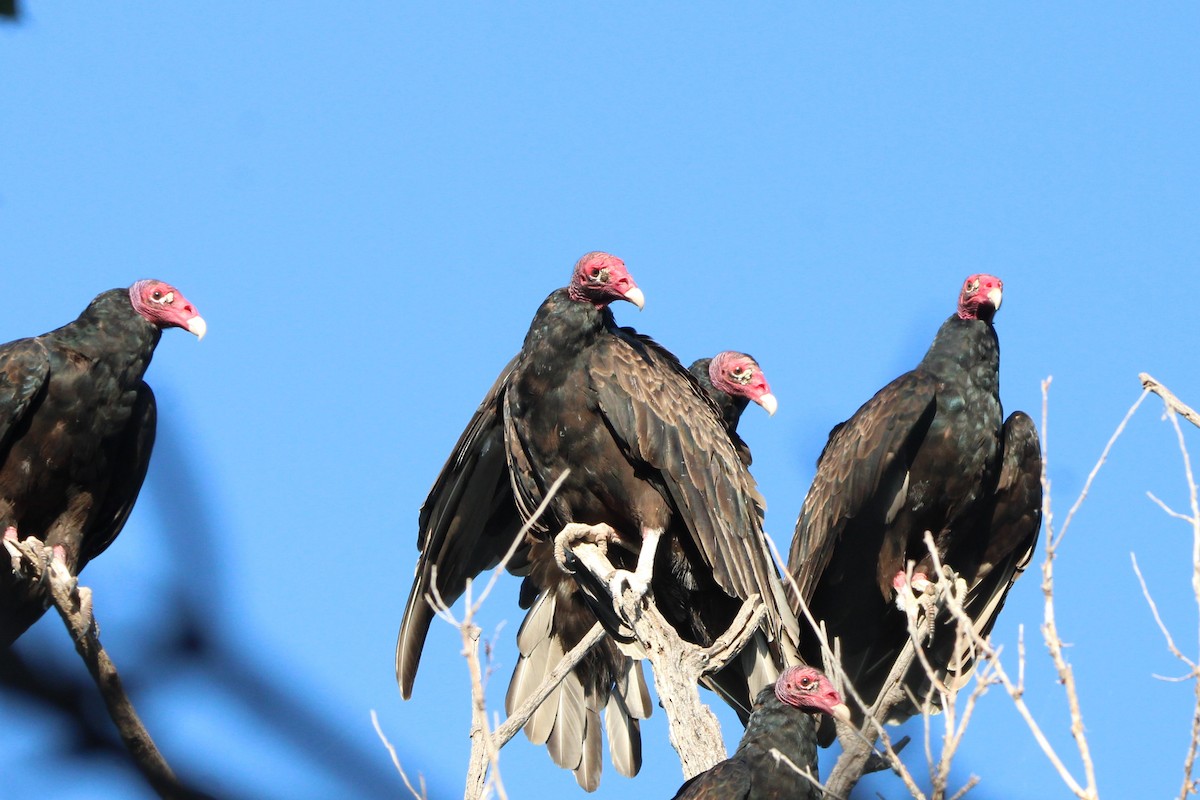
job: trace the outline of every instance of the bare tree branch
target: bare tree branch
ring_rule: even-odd
[[[414,787],[402,766],[396,751],[382,730],[375,710],[371,709],[370,713],[374,729],[389,753],[395,768],[400,775],[406,787],[416,800],[427,800],[426,788],[423,781],[420,792]]]
[[[1077,687],[1073,670],[1065,656],[1063,642],[1057,627],[1054,598],[1053,569],[1057,551],[1074,516],[1086,498],[1091,485],[1107,458],[1108,454],[1134,414],[1149,393],[1146,389],[1132,405],[1113,433],[1091,471],[1080,494],[1069,511],[1057,538],[1054,536],[1050,486],[1048,474],[1048,394],[1051,378],[1042,382],[1043,406],[1042,432],[1043,474],[1043,517],[1046,533],[1046,556],[1042,566],[1042,588],[1044,597],[1043,638],[1067,697],[1071,721],[1070,730],[1083,764],[1087,786],[1084,794],[1075,793],[1081,797],[1093,798],[1098,796],[1094,764],[1086,737]]]
[[[1042,427],[1043,477],[1043,513],[1047,544],[1047,562],[1051,561],[1073,518],[1084,501],[1093,482],[1108,456],[1114,444],[1123,432],[1129,421],[1150,392],[1147,387],[1130,408],[1110,438],[1096,463],[1090,472],[1078,497],[1068,512],[1057,538],[1052,537],[1052,516],[1050,512],[1050,483],[1046,466],[1048,447],[1048,391],[1052,379],[1048,378],[1042,382],[1043,404]]]
[[[1192,587],[1196,603],[1200,608],[1200,499],[1185,438],[1178,421],[1179,414],[1200,428],[1200,414],[1181,401],[1167,388],[1147,374],[1142,372],[1139,377],[1145,390],[1158,394],[1164,401],[1166,415],[1174,429],[1182,457],[1189,494],[1190,516],[1175,512],[1151,493],[1150,497],[1170,516],[1188,522],[1192,530]],[[1189,744],[1185,756],[1183,781],[1178,798],[1183,800],[1200,790],[1199,782],[1193,777],[1197,755],[1200,750],[1200,671],[1197,661],[1184,656],[1175,643],[1160,615],[1134,557],[1133,566],[1148,604],[1172,654],[1191,669],[1188,678],[1194,681],[1194,701]]]
[[[465,609],[462,621],[455,618],[449,607],[437,591],[436,568],[431,584],[432,596],[426,598],[439,616],[459,629],[463,644],[461,653],[467,661],[471,684],[472,707],[471,752],[464,795],[465,800],[475,800],[483,796],[487,788],[489,771],[491,784],[501,800],[508,800],[499,770],[499,750],[508,739],[499,743],[492,735],[487,713],[483,671],[479,655],[479,639],[481,631],[472,621],[491,591],[524,540],[528,532],[541,516],[569,473],[566,469],[553,483],[534,512],[517,533],[511,545],[493,572],[478,599],[472,597],[472,581],[468,580],[465,587]]]
[[[958,598],[951,598],[947,606],[958,622],[960,629],[966,631],[976,645],[982,657],[988,660],[991,669],[1012,700],[1039,745],[1072,793],[1084,800],[1094,800],[1098,795],[1082,787],[1064,764],[1043,732],[1024,699],[1025,688],[1023,682],[1025,656],[1023,638],[1019,650],[1021,683],[1015,684],[1004,669],[997,650],[975,631],[971,620]]]
[[[89,588],[80,586],[64,562],[55,556],[51,549],[34,536],[18,540],[5,537],[4,544],[11,557],[14,572],[32,582],[44,584],[49,599],[63,619],[77,650],[101,693],[110,716],[117,727],[123,743],[140,771],[157,794],[164,799],[204,797],[180,783],[158,749],[125,691],[117,669],[100,642],[92,613],[92,594]]]
[[[1167,407],[1184,417],[1194,425],[1200,427],[1200,414],[1181,401],[1167,388],[1147,373],[1140,373],[1139,378],[1144,389],[1159,395],[1164,401]]]
[[[757,630],[765,611],[757,596],[747,599],[730,628],[708,648],[686,643],[662,616],[650,594],[639,599],[629,590],[615,601],[624,620],[631,625],[635,637],[651,664],[657,694],[667,717],[670,742],[679,755],[685,778],[690,778],[710,768],[727,757],[717,717],[699,698],[698,683],[702,676],[719,670],[744,647]],[[566,542],[577,559],[606,586],[615,569],[601,546],[583,537],[589,532],[594,539],[604,540],[612,531],[607,525],[593,526],[568,526],[559,536],[559,542]]]
[[[1157,605],[1152,596],[1140,568],[1135,554],[1130,552],[1131,560],[1133,569],[1141,587],[1144,597],[1161,632],[1164,636],[1168,648],[1173,655],[1187,665],[1193,673],[1192,678],[1196,676],[1197,664],[1185,655],[1177,646],[1169,630],[1166,626],[1160,615]]]
[[[529,720],[540,705],[594,646],[602,640],[606,634],[601,624],[597,622],[577,645],[564,656],[542,683],[518,708],[514,710],[507,720],[493,731],[492,735],[497,747],[504,747]]]

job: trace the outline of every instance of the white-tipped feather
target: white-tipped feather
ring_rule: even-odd
[[[640,661],[630,660],[627,664],[627,670],[617,679],[616,690],[622,695],[624,704],[630,716],[635,719],[646,719],[651,715],[652,709],[649,692]]]
[[[599,786],[602,769],[602,748],[599,713],[589,707],[586,711],[586,726],[584,735],[581,760],[575,774],[578,785],[586,791],[592,792]]]
[[[555,602],[553,593],[547,593],[537,598],[533,606],[527,613],[518,632],[517,639],[519,649],[522,654],[526,654],[532,651],[537,644],[543,642],[549,638],[553,623],[555,606]]]
[[[772,685],[777,681],[779,674],[764,636],[760,635],[755,635],[749,644],[739,655],[742,661],[743,672],[747,677],[748,694],[752,701],[762,689]]]
[[[573,670],[564,679],[550,699],[552,704],[557,707],[554,725],[546,744],[548,751],[555,763],[564,768],[575,770],[581,763],[586,723],[586,711],[583,686]]]
[[[609,698],[604,714],[605,728],[608,737],[610,754],[615,768],[621,776],[632,777],[638,773],[641,765],[641,753],[640,726],[636,719],[632,719],[630,711],[619,694],[613,693]]]
[[[559,710],[559,695],[563,689],[560,685],[536,710],[525,727],[526,733],[531,742],[540,745],[547,742],[554,729]],[[533,682],[534,686],[538,685],[549,671],[563,658],[564,653],[561,642],[556,638],[552,637],[547,640],[545,652],[546,658],[537,665],[538,669],[533,669],[532,662],[530,680],[537,674],[537,679]]]
[[[527,614],[518,632],[517,639],[520,655],[506,694],[506,712],[510,714],[526,700],[537,688],[553,665],[548,666],[550,642],[550,622],[553,618],[554,602],[551,596],[540,597]]]

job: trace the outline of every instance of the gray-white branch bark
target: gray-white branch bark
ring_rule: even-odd
[[[651,594],[639,599],[628,591],[616,601],[621,614],[632,626],[635,637],[651,664],[656,690],[668,721],[670,741],[679,755],[685,778],[692,778],[728,757],[716,715],[699,699],[698,682],[702,676],[719,670],[750,641],[765,614],[765,609],[755,596],[747,600],[730,629],[707,649],[683,641],[658,610]],[[570,548],[581,563],[606,584],[614,569],[603,550],[594,543],[576,541]],[[597,538],[604,538],[606,527],[596,526]]]

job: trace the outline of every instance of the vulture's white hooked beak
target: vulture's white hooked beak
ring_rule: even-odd
[[[759,405],[765,409],[769,416],[773,416],[777,410],[778,404],[777,398],[771,393],[767,393],[760,396],[756,401]]]
[[[203,317],[198,315],[191,318],[187,321],[187,330],[196,336],[198,341],[202,340],[207,330],[207,325]]]
[[[1001,288],[997,287],[988,292],[987,297],[990,304],[997,310],[1000,308],[1002,299],[1002,292]]]
[[[644,308],[645,299],[642,291],[638,287],[634,286],[622,295],[622,298],[634,304],[641,310]]]
[[[838,703],[830,708],[830,713],[839,720],[849,723],[851,720],[851,712],[848,706],[844,703]]]

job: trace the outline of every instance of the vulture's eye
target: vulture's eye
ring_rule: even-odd
[[[152,295],[153,300],[161,300],[162,296],[162,292],[158,290],[155,290]]]
[[[747,384],[753,377],[753,370],[748,367],[738,367],[733,370],[731,374],[734,381],[740,384]]]
[[[967,289],[968,293],[973,293],[978,290],[979,286],[979,280],[973,280],[968,284]]]

